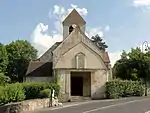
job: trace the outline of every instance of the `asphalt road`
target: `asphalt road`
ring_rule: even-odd
[[[135,98],[130,98],[118,100],[107,100],[109,101],[101,100],[96,100],[80,103],[75,103],[77,104],[72,103],[71,105],[64,105],[64,107],[48,108],[40,110],[31,113],[145,113],[145,112],[150,110],[150,97],[143,97],[137,98],[137,97]]]

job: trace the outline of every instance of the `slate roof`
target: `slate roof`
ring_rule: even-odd
[[[40,76],[44,77],[48,76],[52,76],[52,71],[53,73],[52,68],[52,62],[48,62],[34,61],[30,61],[26,75],[27,76],[42,77]]]

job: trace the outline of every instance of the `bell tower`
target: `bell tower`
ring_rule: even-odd
[[[85,32],[86,24],[85,20],[84,20],[78,12],[74,9],[73,9],[71,13],[65,18],[62,24],[63,24],[63,40],[72,32],[75,27],[74,28],[75,25],[79,26],[82,31]]]

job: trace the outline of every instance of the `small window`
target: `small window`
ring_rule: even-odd
[[[76,68],[85,68],[85,55],[82,53],[80,53],[76,55]]]
[[[74,29],[72,25],[69,27],[69,35],[73,30]]]

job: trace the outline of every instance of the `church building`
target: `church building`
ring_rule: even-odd
[[[60,91],[60,96],[62,100],[63,101],[67,101],[71,100],[75,97],[79,97],[95,99],[104,98],[105,94],[105,83],[108,81],[112,79],[112,75],[110,62],[108,52],[104,50],[99,49],[97,45],[91,41],[90,37],[85,36],[86,25],[85,21],[75,9],[72,10],[72,11],[65,19],[62,23],[63,25],[63,39],[61,42],[57,42],[41,56],[41,57],[34,61],[30,61],[26,75],[26,81],[50,82],[54,81],[57,76],[59,79],[59,83],[61,88]]]

